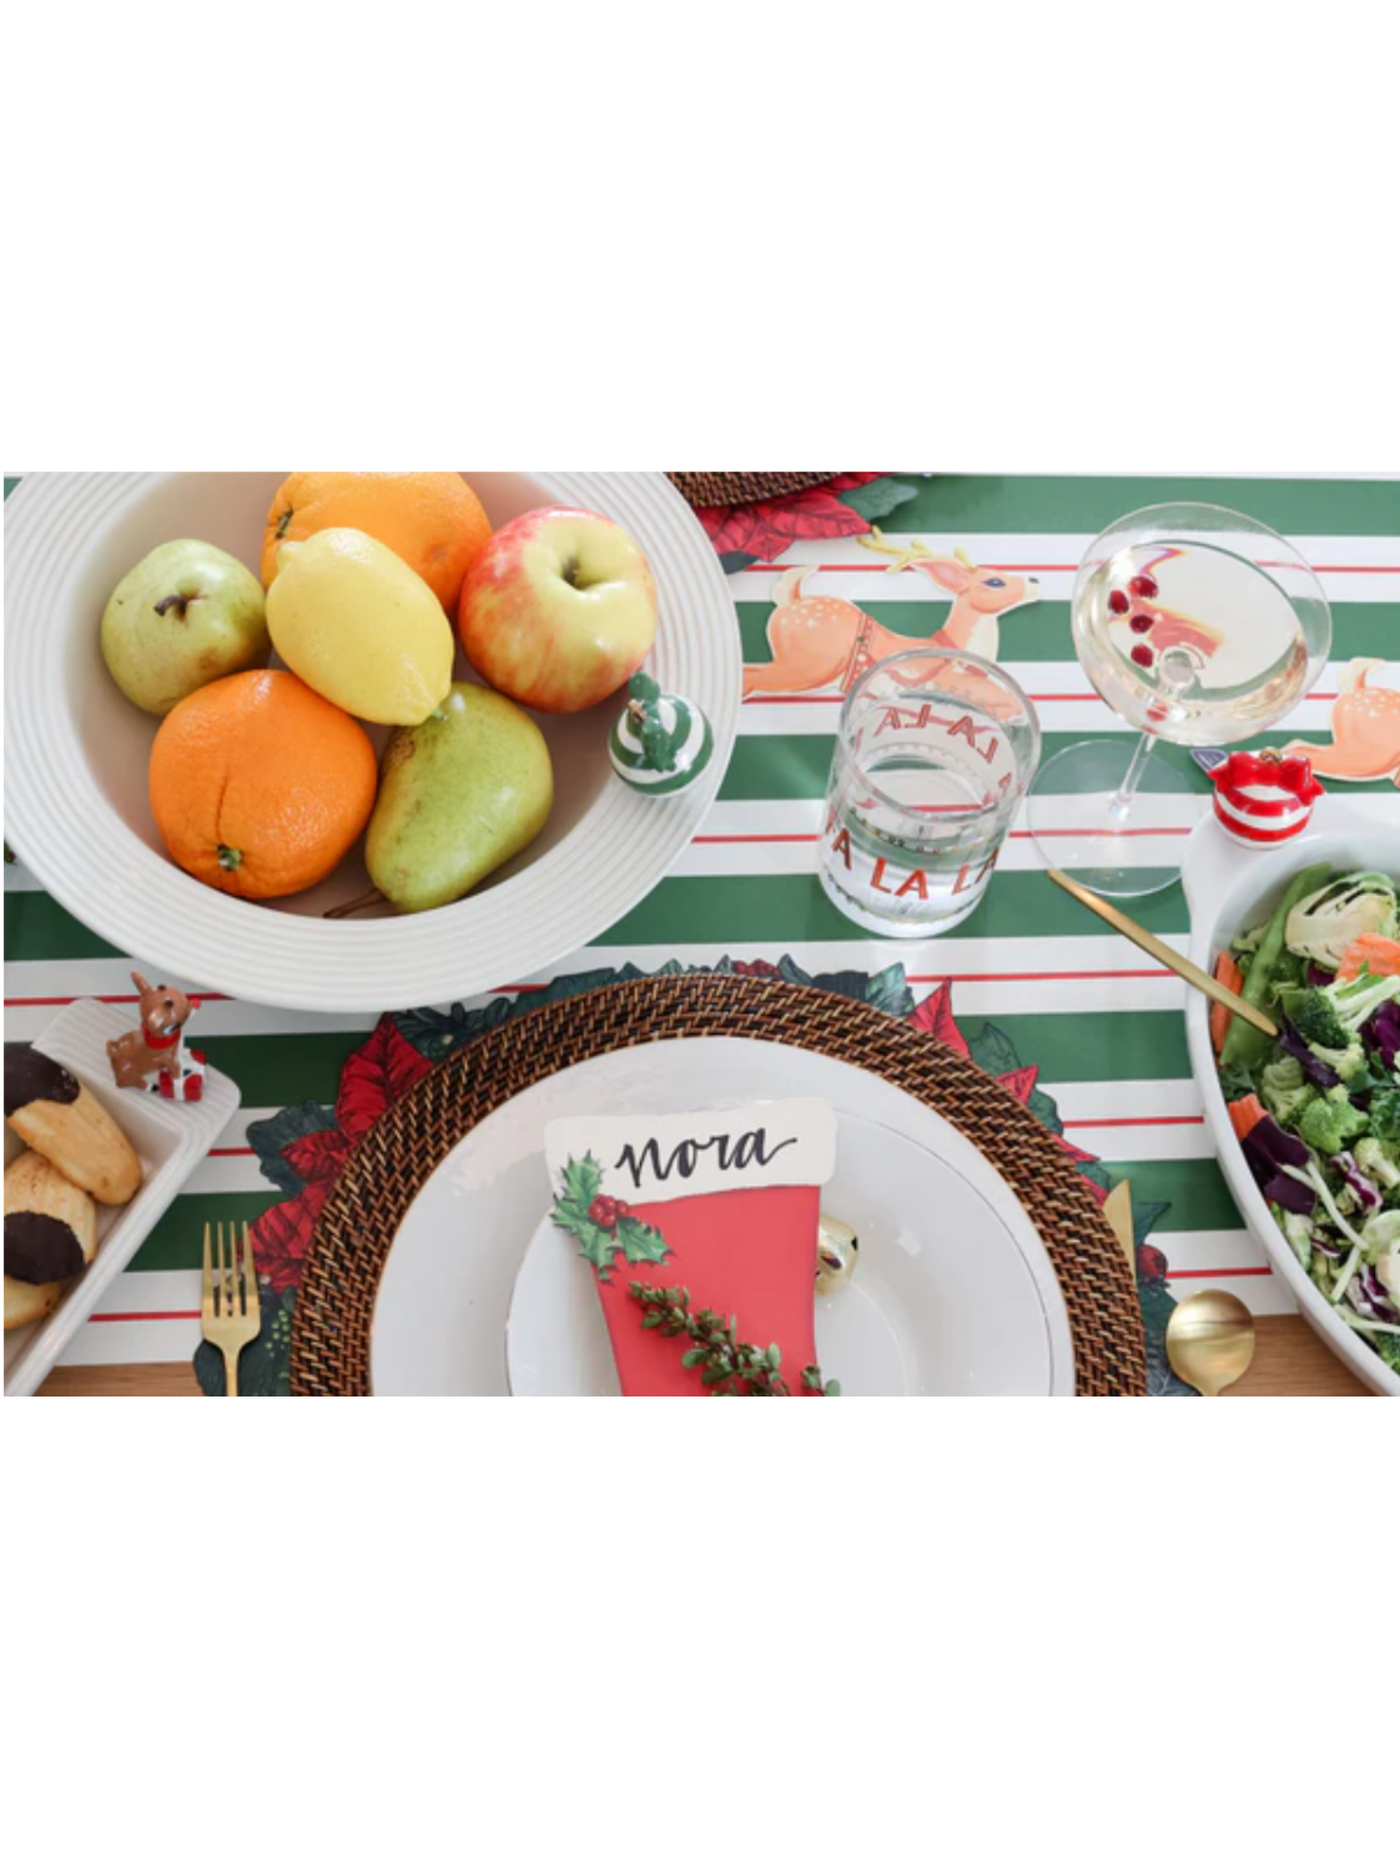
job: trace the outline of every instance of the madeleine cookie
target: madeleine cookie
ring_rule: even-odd
[[[50,1162],[35,1152],[19,1155],[4,1172],[4,1326],[6,1330],[37,1320],[51,1311],[63,1295],[69,1279],[80,1273],[96,1253],[96,1209],[88,1193],[70,1183]]]
[[[67,1179],[106,1205],[120,1205],[128,1202],[141,1185],[142,1169],[134,1148],[101,1103],[67,1070],[31,1046],[15,1046],[5,1051],[5,1113],[16,1133],[30,1147],[50,1161]]]

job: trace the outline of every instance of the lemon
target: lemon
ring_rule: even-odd
[[[274,648],[289,668],[318,693],[360,720],[412,727],[425,721],[446,698],[451,682],[456,641],[441,604],[428,584],[394,552],[359,530],[330,527],[301,542],[282,545],[277,576],[267,594],[267,622]]]

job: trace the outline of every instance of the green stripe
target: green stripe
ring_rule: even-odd
[[[740,736],[718,795],[722,801],[775,801],[817,798],[825,796],[834,739],[834,718],[832,734]],[[1192,778],[1192,791],[1207,796],[1210,782],[1191,757],[1189,749],[1161,743],[1153,757]],[[1124,732],[1045,733],[1042,742],[1042,763],[1071,746],[1087,740],[1124,740]],[[1355,784],[1335,783],[1332,794],[1395,794],[1395,787],[1389,779]],[[1256,734],[1249,742],[1251,748],[1289,743],[1294,735],[1282,732]]]
[[[1019,609],[1000,619],[999,658],[1003,663],[1022,661],[1060,661],[1075,663],[1068,602],[1041,602]],[[1330,658],[1334,661],[1387,654],[1400,640],[1400,603],[1332,605],[1333,643]],[[860,609],[894,634],[926,640],[944,625],[951,605],[942,601],[862,601]],[[759,602],[737,603],[745,661],[762,664],[771,660],[766,631],[774,604]]]
[[[1191,1073],[1185,1035],[1185,1020],[1180,1012],[1137,1012],[1097,1011],[1091,1014],[1065,1013],[994,1014],[987,1020],[959,1019],[960,1027],[970,1041],[987,1021],[1007,1034],[1023,1062],[1037,1064],[1046,1083],[1186,1079]],[[953,985],[953,1001],[956,1016],[958,986]],[[914,991],[921,997],[926,988],[919,986]]]
[[[1107,1161],[1103,1163],[1116,1175],[1130,1179],[1134,1201],[1169,1204],[1170,1210],[1157,1221],[1157,1229],[1167,1231],[1240,1230],[1244,1224],[1216,1161],[1205,1159],[1165,1159],[1148,1161]]]
[[[787,944],[806,941],[869,941],[871,936],[843,917],[825,896],[814,874],[668,878],[641,903],[599,939],[608,946],[708,944],[732,948],[737,955],[756,942]],[[975,913],[958,930],[958,939],[1081,936],[1097,930],[1094,918],[1040,872],[1017,872],[996,876]],[[1176,885],[1132,905],[1135,919],[1158,933],[1184,933],[1188,922],[1180,886]],[[888,943],[889,959],[898,960],[903,942]]]
[[[138,1251],[129,1268],[134,1271],[198,1270],[202,1268],[203,1230],[205,1223],[253,1222],[270,1206],[278,1202],[283,1195],[270,1186],[265,1194],[184,1195],[173,1201]]]
[[[1400,535],[1400,483],[1379,481],[1281,480],[1033,476],[923,476],[899,473],[891,476],[919,486],[915,499],[899,507],[886,522],[886,529],[901,532],[1080,532],[1096,534],[1117,519],[1144,506],[1182,500],[1220,505],[1243,512],[1284,534],[1367,536]]]
[[[215,1037],[197,1042],[212,1065],[238,1083],[244,1107],[281,1107],[309,1100],[327,1104],[335,1103],[342,1068],[351,1054],[363,1044],[375,1021],[368,1017],[364,1029],[272,1035]],[[268,1011],[268,1020],[276,1020],[280,1013]]]
[[[74,918],[51,897],[41,891],[14,891],[5,896],[5,956],[8,961],[123,958],[122,954]]]

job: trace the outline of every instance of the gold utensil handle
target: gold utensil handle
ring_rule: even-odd
[[[1265,1034],[1274,1037],[1279,1035],[1278,1025],[1264,1013],[1212,977],[1104,899],[1056,869],[1050,868],[1047,873],[1055,883],[1112,927],[1208,997],[1242,1018]]]

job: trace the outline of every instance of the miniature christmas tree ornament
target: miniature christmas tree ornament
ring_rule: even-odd
[[[615,772],[628,787],[651,796],[672,796],[693,784],[710,764],[714,748],[713,730],[704,712],[684,697],[663,693],[655,679],[640,672],[629,681],[629,704],[610,734],[609,754]]]

